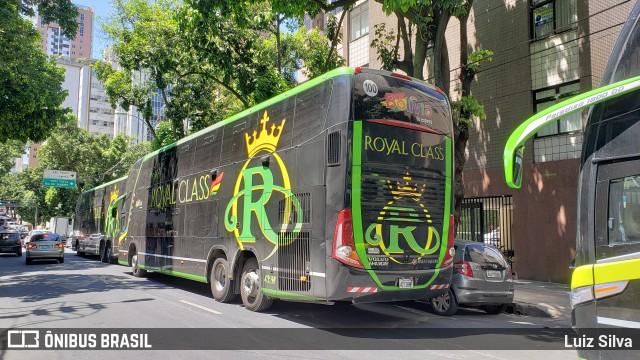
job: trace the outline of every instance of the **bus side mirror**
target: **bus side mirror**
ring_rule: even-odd
[[[524,144],[516,149],[513,155],[513,183],[519,188],[521,187],[522,183],[523,158],[524,150]]]

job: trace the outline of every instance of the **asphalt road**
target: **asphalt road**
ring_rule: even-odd
[[[98,262],[96,258],[81,258],[67,248],[64,263],[42,262],[27,266],[23,257],[0,255],[0,331],[6,333],[7,329],[41,328],[92,329],[99,331],[106,328],[172,329],[174,336],[170,342],[177,346],[176,350],[0,350],[0,359],[30,359],[45,355],[47,359],[92,358],[177,358],[272,359],[291,358],[322,359],[403,358],[414,359],[538,359],[541,353],[533,349],[546,349],[550,339],[537,335],[515,337],[510,333],[525,329],[555,328],[562,324],[549,319],[508,315],[488,315],[476,309],[462,309],[453,317],[441,317],[431,313],[429,304],[417,302],[349,305],[324,305],[284,302],[277,302],[265,313],[256,313],[245,310],[240,301],[229,304],[216,303],[211,297],[208,285],[151,272],[146,280],[133,277],[130,268]],[[191,343],[197,337],[208,337],[237,350],[177,350],[182,342]],[[543,354],[546,359],[574,359],[578,356],[574,350],[546,350]]]

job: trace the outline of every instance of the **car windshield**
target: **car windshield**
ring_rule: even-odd
[[[59,237],[57,234],[35,234],[31,239],[31,241],[58,241]]]
[[[0,236],[0,240],[7,240],[18,239],[18,234],[16,233],[1,233]]]
[[[481,244],[468,244],[465,249],[465,260],[474,262],[479,264],[496,263],[506,266],[507,265],[506,261],[500,252],[496,248],[488,246]]]

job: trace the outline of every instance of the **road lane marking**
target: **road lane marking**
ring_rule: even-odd
[[[185,304],[193,306],[206,311],[219,315],[222,315],[222,313],[212,309],[196,304],[183,300],[178,300],[181,302]]]

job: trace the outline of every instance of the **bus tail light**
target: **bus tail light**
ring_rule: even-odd
[[[338,215],[334,234],[334,238],[332,256],[335,259],[345,264],[359,268],[364,268],[363,265],[356,252],[353,233],[352,216],[351,209],[343,209]]]
[[[399,78],[405,80],[411,81],[412,79],[412,78],[406,75],[398,73],[392,73],[391,76],[394,77]]]
[[[461,274],[465,276],[472,277],[474,276],[473,273],[471,266],[467,261],[462,261],[455,263],[453,266],[456,271]]]
[[[446,247],[447,247],[446,251],[445,256],[442,263],[442,267],[446,267],[450,265],[453,261],[453,257],[455,253],[454,244],[454,234],[455,226],[454,222],[455,220],[453,215],[450,215],[449,227],[449,231],[447,241]]]

